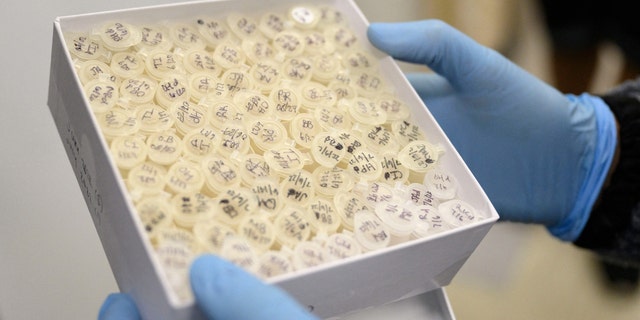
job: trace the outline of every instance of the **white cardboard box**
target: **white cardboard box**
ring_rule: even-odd
[[[127,195],[127,190],[109,153],[108,146],[102,137],[95,118],[81,89],[80,82],[64,40],[64,32],[89,30],[98,23],[117,19],[135,24],[152,23],[161,20],[178,20],[191,18],[204,12],[221,13],[229,11],[262,12],[266,9],[287,8],[301,2],[294,0],[224,0],[185,3],[63,17],[59,17],[54,21],[52,56],[48,104],[80,186],[113,272],[121,291],[130,293],[136,301],[144,317],[150,319],[190,319],[202,317],[192,303],[180,301],[172,291],[160,268],[150,243]],[[448,284],[498,218],[496,211],[462,160],[392,59],[385,56],[368,44],[366,30],[368,23],[353,1],[333,0],[317,0],[308,3],[332,5],[344,14],[361,42],[379,57],[380,70],[412,110],[414,122],[419,123],[428,136],[444,146],[445,152],[440,161],[442,167],[455,174],[460,186],[459,196],[482,213],[484,219],[462,227],[345,260],[274,278],[272,282],[286,290],[320,317],[332,317],[410,297],[433,290],[437,300],[443,302],[441,288]]]

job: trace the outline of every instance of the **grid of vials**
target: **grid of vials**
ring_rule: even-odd
[[[410,108],[400,99],[378,70],[378,59],[362,45],[341,13],[331,6],[304,5],[255,14],[231,13],[196,17],[188,21],[169,21],[140,25],[122,21],[107,21],[84,33],[71,33],[64,35],[88,101],[128,189],[133,204],[169,280],[181,297],[189,296],[187,274],[190,261],[203,251],[220,255],[261,277],[268,278],[342,259],[472,222],[481,218],[469,204],[457,198],[456,178],[438,166],[444,150],[437,142],[429,141],[420,127],[412,121]]]

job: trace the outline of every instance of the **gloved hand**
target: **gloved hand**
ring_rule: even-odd
[[[208,319],[244,319],[248,320],[277,319],[290,319],[295,320],[316,319],[284,291],[274,286],[269,285],[229,262],[213,255],[203,255],[194,260],[190,270],[190,281],[197,305]],[[140,319],[139,312],[133,301],[128,295],[118,293],[109,295],[99,311],[98,320],[129,320]]]
[[[545,224],[557,238],[572,241],[580,234],[606,177],[615,151],[616,137],[615,119],[606,104],[599,98],[586,94],[578,96],[565,95],[520,68],[498,53],[477,43],[457,30],[437,19],[403,23],[374,23],[369,27],[368,36],[373,45],[402,61],[424,64],[436,73],[408,74],[409,80],[467,164],[504,220]]]

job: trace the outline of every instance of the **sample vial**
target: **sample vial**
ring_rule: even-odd
[[[283,195],[278,180],[272,177],[264,176],[255,179],[250,186],[253,193],[258,197],[259,209],[262,215],[266,215],[270,218],[276,217],[284,203]]]
[[[323,33],[319,31],[315,30],[311,30],[303,34],[303,37],[305,45],[305,53],[312,55],[320,55],[328,57],[335,51],[335,46],[333,42],[329,41]],[[339,60],[335,59],[335,55],[333,60]]]
[[[197,29],[202,37],[207,43],[209,48],[214,48],[218,45],[226,41],[233,41],[234,35],[230,31],[228,27],[224,21],[220,19],[209,17],[203,17],[196,20],[198,25]]]
[[[203,221],[196,222],[192,228],[195,239],[205,252],[217,254],[221,251],[224,240],[228,237],[237,235],[234,229],[220,222],[213,220],[209,220]]]
[[[317,26],[320,20],[321,15],[317,8],[310,6],[294,6],[288,10],[288,17],[294,24],[294,26],[303,29],[311,29]]]
[[[185,50],[194,49],[204,49],[207,43],[201,37],[196,27],[189,24],[179,23],[168,25],[169,34],[172,41],[174,45],[181,48]]]
[[[391,130],[394,134],[399,143],[404,146],[414,141],[422,140],[426,140],[423,130],[417,125],[405,120],[399,121],[391,121]]]
[[[263,60],[255,63],[249,70],[249,75],[252,79],[252,81],[258,90],[264,94],[268,95],[275,86],[280,82],[281,77],[281,72],[279,64],[272,60]]]
[[[123,51],[138,44],[142,39],[142,35],[139,28],[131,24],[120,21],[113,21],[105,24],[96,31],[102,40],[106,48],[113,51]]]
[[[217,46],[216,47],[213,53],[213,58],[216,63],[225,69],[237,68],[243,65],[246,59],[244,52],[240,45],[237,45],[229,41],[225,41]]]
[[[246,39],[242,41],[241,46],[246,56],[246,64],[253,65],[262,61],[267,61],[275,59],[276,55],[276,51],[270,43],[268,39],[263,38],[259,38],[251,39]]]
[[[328,83],[328,88],[334,91],[336,94],[338,101],[342,99],[351,100],[357,97],[357,92],[353,87],[348,84],[337,80],[333,80]]]
[[[264,252],[270,249],[275,241],[275,228],[272,223],[267,217],[259,215],[246,216],[240,223],[238,227],[238,235],[245,238],[252,248],[258,252]]]
[[[354,235],[359,244],[360,244],[363,251],[372,251],[381,249],[387,247],[390,243],[391,238],[389,230],[375,214],[369,211],[360,211],[355,214],[354,219]]]
[[[210,221],[215,215],[214,207],[211,198],[201,193],[192,193],[190,194],[179,194],[174,196],[171,201],[171,204],[174,210],[173,218],[176,225],[183,228],[190,229],[195,225],[201,222]]]
[[[378,96],[376,100],[377,104],[386,112],[387,116],[387,121],[399,121],[409,119],[411,112],[407,105],[394,95],[390,94],[383,94]]]
[[[312,57],[314,69],[313,67],[312,79],[319,82],[319,83],[326,84],[330,83],[337,75],[342,68],[340,61],[335,54],[318,54]]]
[[[313,241],[301,241],[294,247],[294,251],[292,257],[292,262],[296,270],[301,270],[313,267],[318,266],[328,261],[327,256],[325,249],[319,244]]]
[[[242,155],[236,154],[238,157],[231,156],[231,159],[239,163],[238,167],[243,183],[248,186],[253,186],[256,180],[262,177],[274,177],[275,175],[272,171],[269,165],[266,161],[262,155],[252,153],[250,154]]]
[[[258,26],[258,22],[250,16],[238,13],[229,13],[226,18],[226,21],[230,29],[238,38],[243,39],[256,37],[260,35],[260,32]]]
[[[421,238],[444,231],[451,229],[451,226],[445,222],[440,213],[438,209],[432,206],[428,205],[422,205],[416,207],[417,217],[415,229],[413,230],[412,235],[415,238]]]
[[[200,192],[205,182],[205,177],[198,165],[192,162],[183,160],[180,160],[176,162],[169,168],[167,176],[167,188],[175,194],[188,194]]]
[[[221,143],[218,150],[222,155],[227,156],[231,155],[233,152],[237,152],[241,154],[247,153],[250,148],[251,141],[248,134],[247,129],[243,125],[236,123],[231,122],[224,125],[221,129]]]
[[[327,198],[319,196],[315,196],[307,205],[307,221],[309,221],[313,231],[317,234],[332,234],[337,231],[341,224],[341,220],[335,207],[332,201]]]
[[[381,167],[382,173],[380,177],[380,181],[392,185],[398,183],[404,183],[407,181],[410,174],[409,170],[398,160],[398,156],[397,152],[389,151],[385,151],[380,155],[381,163]]]
[[[91,108],[96,113],[105,112],[111,110],[116,104],[120,97],[117,85],[108,79],[97,79],[90,81],[84,85],[84,92]]]
[[[254,146],[255,146],[254,151],[261,153],[267,150],[279,147],[287,141],[287,131],[280,121],[268,119],[256,118],[251,120],[247,118],[247,125],[248,133]]]
[[[292,263],[288,254],[286,254],[281,251],[270,250],[261,254],[259,258],[257,273],[258,276],[264,279],[268,279],[280,275],[288,274],[294,270]]]
[[[339,136],[339,132],[335,131],[331,132],[321,132],[315,137],[311,145],[311,154],[318,164],[327,168],[335,168],[348,154],[346,148]]]
[[[351,84],[355,88],[357,92],[360,96],[370,98],[368,99],[373,99],[380,95],[381,93],[386,94],[388,88],[384,80],[378,72],[366,71],[355,71],[350,74],[352,79]]]
[[[439,204],[439,202],[431,191],[426,185],[419,183],[412,183],[405,187],[404,190],[405,195],[405,199],[410,201],[418,206],[427,205],[433,207],[437,207]]]
[[[338,167],[328,168],[320,166],[313,171],[313,180],[315,189],[317,193],[328,196],[332,196],[349,191],[353,188],[355,182],[353,177],[345,169]]]
[[[220,78],[220,79],[225,87],[229,97],[233,97],[237,93],[243,90],[251,90],[254,86],[251,78],[247,74],[247,69],[243,67],[239,67],[235,68],[232,68],[225,71]]]
[[[385,152],[390,152],[397,153],[400,149],[400,145],[395,138],[392,132],[388,130],[382,125],[371,126],[359,124],[356,124],[353,129],[361,133],[362,140],[369,149],[378,153]]]
[[[375,210],[376,214],[385,225],[392,236],[391,243],[398,243],[406,241],[414,230],[416,225],[417,215],[415,208],[410,207],[410,206],[395,202],[381,202],[376,205]]]
[[[129,136],[121,136],[113,139],[110,146],[110,152],[117,166],[122,170],[128,170],[144,162],[146,159],[148,153],[148,149],[146,145],[143,137],[135,135]]]
[[[442,203],[438,206],[438,210],[445,221],[449,224],[455,227],[459,227],[479,220],[482,218],[478,214],[475,208],[468,203],[462,200],[458,199],[454,199]]]
[[[305,48],[305,43],[302,34],[295,30],[290,29],[288,30],[284,30],[278,33],[274,36],[272,40],[272,44],[276,51],[284,57],[286,58],[299,56],[304,52]]]
[[[213,154],[220,143],[220,134],[218,129],[216,129],[209,125],[205,125],[204,127],[195,129],[187,133],[182,139],[184,146],[183,148],[184,156],[195,161],[198,161],[208,156]]]
[[[167,281],[170,286],[181,301],[193,301],[193,295],[189,283],[189,268],[192,262],[195,257],[195,253],[185,246],[176,244],[165,244],[155,249],[155,256],[160,263],[162,270]]]
[[[356,256],[361,254],[362,250],[359,244],[352,233],[343,231],[343,232],[330,235],[324,242],[324,246],[328,262],[329,261],[334,261]]]
[[[437,162],[440,156],[444,151],[443,149],[424,140],[417,140],[409,143],[399,152],[398,158],[403,165],[414,171],[423,173],[437,166]]]
[[[213,195],[223,192],[228,189],[239,184],[241,179],[235,163],[219,155],[214,154],[200,161],[202,165],[202,171],[204,172],[206,179],[206,186],[208,191]]]
[[[257,211],[259,205],[257,196],[248,188],[234,186],[236,187],[229,187],[219,194],[214,200],[217,212],[216,219],[221,222],[233,227],[238,226],[243,219]]]
[[[269,97],[274,104],[273,110],[274,108],[273,114],[276,118],[280,120],[287,121],[292,120],[298,113],[300,109],[300,99],[298,94],[296,90],[292,89],[289,85],[285,84],[281,84],[276,86],[270,91]]]
[[[306,218],[305,210],[303,207],[295,205],[286,205],[276,217],[274,221],[274,225],[276,229],[276,243],[281,247],[288,247],[293,248],[300,242],[307,240],[311,234],[311,228]]]
[[[138,132],[140,125],[136,117],[133,113],[126,110],[114,108],[106,112],[96,114],[98,124],[104,136],[108,141],[116,137],[133,135]]]
[[[354,133],[356,132],[350,132],[344,131],[339,134],[339,136],[345,146],[348,153],[352,155],[357,152],[360,151],[364,144],[359,134]]]
[[[270,39],[272,39],[279,33],[290,27],[289,24],[290,24],[284,16],[284,15],[277,12],[266,12],[261,15],[258,24],[259,31],[265,36]]]
[[[104,62],[108,62],[111,57],[110,51],[105,48],[104,44],[99,37],[94,36],[84,33],[69,33],[64,36],[67,47],[73,56],[83,60],[98,60]]]
[[[233,236],[227,236],[224,241],[220,252],[220,256],[238,266],[251,273],[255,273],[258,266],[258,255],[252,247],[250,243],[238,235]]]
[[[145,70],[145,64],[144,60],[142,56],[138,54],[133,52],[126,51],[124,52],[118,52],[113,55],[110,63],[110,67],[114,74],[120,77],[125,78],[129,78],[137,76],[142,74]]]
[[[131,77],[125,78],[120,85],[119,90],[122,100],[126,101],[133,104],[139,104],[152,103],[158,86],[158,82],[144,75],[139,75]]]
[[[285,178],[281,183],[280,189],[282,190],[284,199],[287,205],[296,205],[304,207],[312,201],[315,195],[315,188],[313,184],[313,176],[307,170],[299,169]]]
[[[335,25],[345,24],[346,21],[342,13],[334,7],[330,5],[322,5],[317,8],[320,13],[320,19],[319,26],[323,26],[327,27]]]
[[[354,227],[354,217],[357,212],[362,211],[369,211],[373,210],[369,204],[360,196],[355,193],[351,192],[347,192],[345,193],[339,193],[335,195],[334,200],[334,204],[338,213],[338,214],[342,221],[342,225],[343,229],[353,231]]]
[[[220,79],[207,72],[199,72],[190,74],[187,81],[191,92],[191,97],[193,100],[203,102],[201,101],[211,95],[225,96],[227,93]]]
[[[330,25],[324,29],[324,33],[326,38],[335,43],[338,50],[346,51],[357,46],[358,40],[355,34],[350,30],[348,26],[344,25]]]
[[[145,61],[145,65],[147,73],[156,80],[160,80],[172,74],[182,74],[184,69],[179,55],[167,50],[155,50],[146,54]]]
[[[240,122],[243,118],[243,116],[232,100],[224,98],[218,99],[207,99],[202,100],[202,104],[207,106],[209,111],[208,114],[208,119],[210,124],[217,128],[222,128],[230,122]]]
[[[171,208],[166,199],[162,197],[156,196],[154,197],[147,197],[143,199],[135,205],[136,211],[139,217],[143,227],[150,239],[154,239],[157,231],[167,227],[172,224],[172,217]]]
[[[151,160],[162,165],[171,165],[178,160],[182,153],[183,144],[181,139],[178,135],[171,131],[164,131],[162,132],[154,133],[147,137],[146,143],[148,147],[148,155]]]
[[[290,122],[289,127],[289,131],[291,136],[302,149],[308,149],[312,148],[312,141],[316,135],[322,132],[322,127],[316,119],[312,113],[298,113]]]
[[[313,61],[309,58],[302,56],[298,56],[285,59],[282,65],[282,78],[288,80],[299,83],[309,81],[313,74]]]
[[[374,72],[377,71],[377,59],[371,54],[365,51],[361,48],[355,48],[343,54],[342,63],[345,68],[355,70],[370,71]]]
[[[301,85],[301,92],[300,96],[302,100],[301,102],[303,107],[307,109],[314,109],[321,106],[327,107],[331,107],[335,105],[337,100],[337,97],[334,91],[328,88],[320,83],[316,82],[308,82]]]
[[[352,153],[350,157],[347,157],[348,161],[348,166],[349,172],[359,179],[367,181],[373,181],[378,179],[382,174],[380,157],[377,154],[365,148],[359,148],[358,150]]]
[[[168,109],[169,113],[172,117],[174,119],[175,127],[180,135],[184,135],[195,130],[200,129],[206,126],[208,117],[207,114],[207,110],[205,106],[194,103],[188,100],[177,100]]]
[[[433,170],[428,171],[425,177],[425,183],[433,193],[435,197],[441,200],[447,200],[452,199],[456,196],[457,188],[458,184],[456,179],[453,175],[446,171],[441,168],[436,168]]]
[[[352,123],[350,117],[343,112],[338,109],[333,107],[319,106],[314,111],[314,115],[322,127],[326,130],[339,130],[346,131],[352,129]]]
[[[263,118],[268,117],[273,113],[273,104],[270,99],[259,91],[247,90],[242,90],[236,94],[233,98],[235,104],[241,112],[245,114],[245,117]]]
[[[368,202],[368,204],[375,208],[379,203],[393,202],[397,198],[396,191],[392,186],[386,183],[382,182],[375,182],[365,183],[361,182],[356,186],[355,191],[360,195]]]
[[[89,82],[93,80],[106,80],[111,82],[116,86],[120,83],[120,79],[114,74],[109,66],[105,63],[101,61],[97,60],[88,60],[86,61],[82,61],[77,64],[77,73],[80,79],[82,84],[85,85]]]
[[[191,91],[187,79],[180,75],[173,75],[162,79],[158,83],[158,88],[155,95],[157,103],[167,108],[171,108],[174,104],[181,103],[188,101],[191,95]]]
[[[185,51],[182,56],[182,59],[185,70],[189,73],[195,73],[204,72],[212,76],[216,77],[220,75],[222,71],[222,67],[217,64],[213,58],[213,54],[205,49],[192,48]]]
[[[387,119],[386,113],[380,106],[370,99],[363,97],[357,97],[352,100],[341,100],[338,104],[338,109],[344,110],[356,121],[366,125],[381,125],[385,123]]]
[[[136,200],[143,196],[154,195],[158,194],[165,188],[166,180],[167,170],[162,166],[149,161],[146,161],[131,168],[128,173],[126,182],[129,192],[133,197]]]
[[[173,46],[173,44],[169,37],[168,32],[165,28],[159,25],[145,25],[140,27],[141,35],[141,41],[135,45],[135,49],[139,52],[151,52],[156,50],[161,51],[169,51]]]
[[[299,173],[308,162],[308,160],[297,148],[286,146],[275,148],[264,152],[264,156],[265,160],[271,169],[277,174],[286,176],[292,174]]]
[[[157,248],[172,246],[184,247],[188,249],[192,253],[196,253],[200,251],[200,247],[195,238],[193,234],[189,231],[185,229],[170,226],[163,228],[159,229],[156,233],[154,238],[154,242]]]

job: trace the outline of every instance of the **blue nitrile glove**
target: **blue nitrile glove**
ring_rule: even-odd
[[[269,285],[224,259],[211,255],[204,255],[199,257],[193,262],[190,272],[190,280],[197,305],[208,319],[225,320],[243,319],[248,320],[279,319],[303,320],[317,319],[308,312],[284,291],[275,286]],[[99,311],[98,320],[128,320],[141,319],[134,301],[127,294],[115,293],[108,296]]]
[[[403,23],[373,23],[368,30],[368,37],[375,46],[399,60],[424,64],[436,73],[409,74],[409,80],[470,168],[504,220],[545,224],[557,238],[570,241],[575,240],[582,230],[606,177],[614,154],[617,137],[615,120],[607,105],[600,98],[585,94],[578,96],[564,95],[519,67],[495,51],[481,45],[444,22],[435,19]]]

